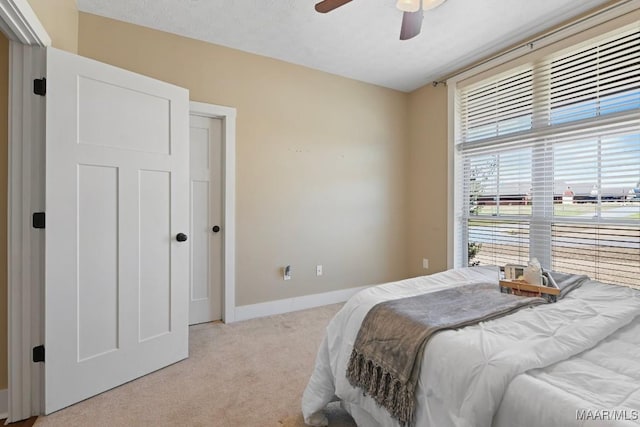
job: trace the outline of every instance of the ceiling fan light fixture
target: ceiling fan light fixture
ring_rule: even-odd
[[[427,11],[428,10],[433,9],[439,6],[446,1],[444,0],[423,0],[422,2],[422,6],[423,10]]]
[[[419,10],[420,8],[420,0],[397,0],[397,2],[396,7],[400,10],[404,12],[415,12]]]

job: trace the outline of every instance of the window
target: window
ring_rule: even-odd
[[[456,224],[457,265],[524,263],[536,256],[545,267],[572,273],[584,273],[604,282],[640,287],[640,32],[637,25],[605,36],[595,41],[543,58],[480,82],[457,89],[456,182],[457,211]]]

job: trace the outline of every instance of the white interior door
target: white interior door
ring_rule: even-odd
[[[222,212],[222,120],[213,118],[192,115],[190,119],[190,140],[191,152],[190,156],[191,192],[191,233],[192,239],[191,254],[190,299],[189,324],[193,324],[222,319],[223,296],[222,255],[223,231]]]
[[[177,233],[188,233],[189,205],[188,90],[55,49],[47,49],[46,136],[46,215],[45,320],[45,412],[49,413],[188,357],[188,308],[189,242],[177,242]]]

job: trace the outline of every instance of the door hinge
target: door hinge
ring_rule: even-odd
[[[44,345],[40,345],[33,348],[33,362],[44,362],[45,360],[45,349]]]
[[[33,215],[32,220],[32,224],[33,228],[40,229],[44,229],[45,227],[45,212],[34,212]]]
[[[34,79],[33,86],[33,90],[34,94],[42,96],[46,96],[46,78],[42,77],[44,78],[38,79]]]

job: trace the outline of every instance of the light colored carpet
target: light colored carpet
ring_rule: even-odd
[[[228,325],[217,323],[197,325],[190,328],[190,355],[188,359],[45,417],[40,417],[36,422],[36,427],[63,426],[198,426],[235,427],[269,426],[304,427],[300,407],[302,394],[313,368],[316,353],[322,339],[326,325],[342,305],[332,305],[314,309],[240,322]],[[334,403],[329,406],[328,413],[331,427],[352,427],[356,425],[349,415]]]

